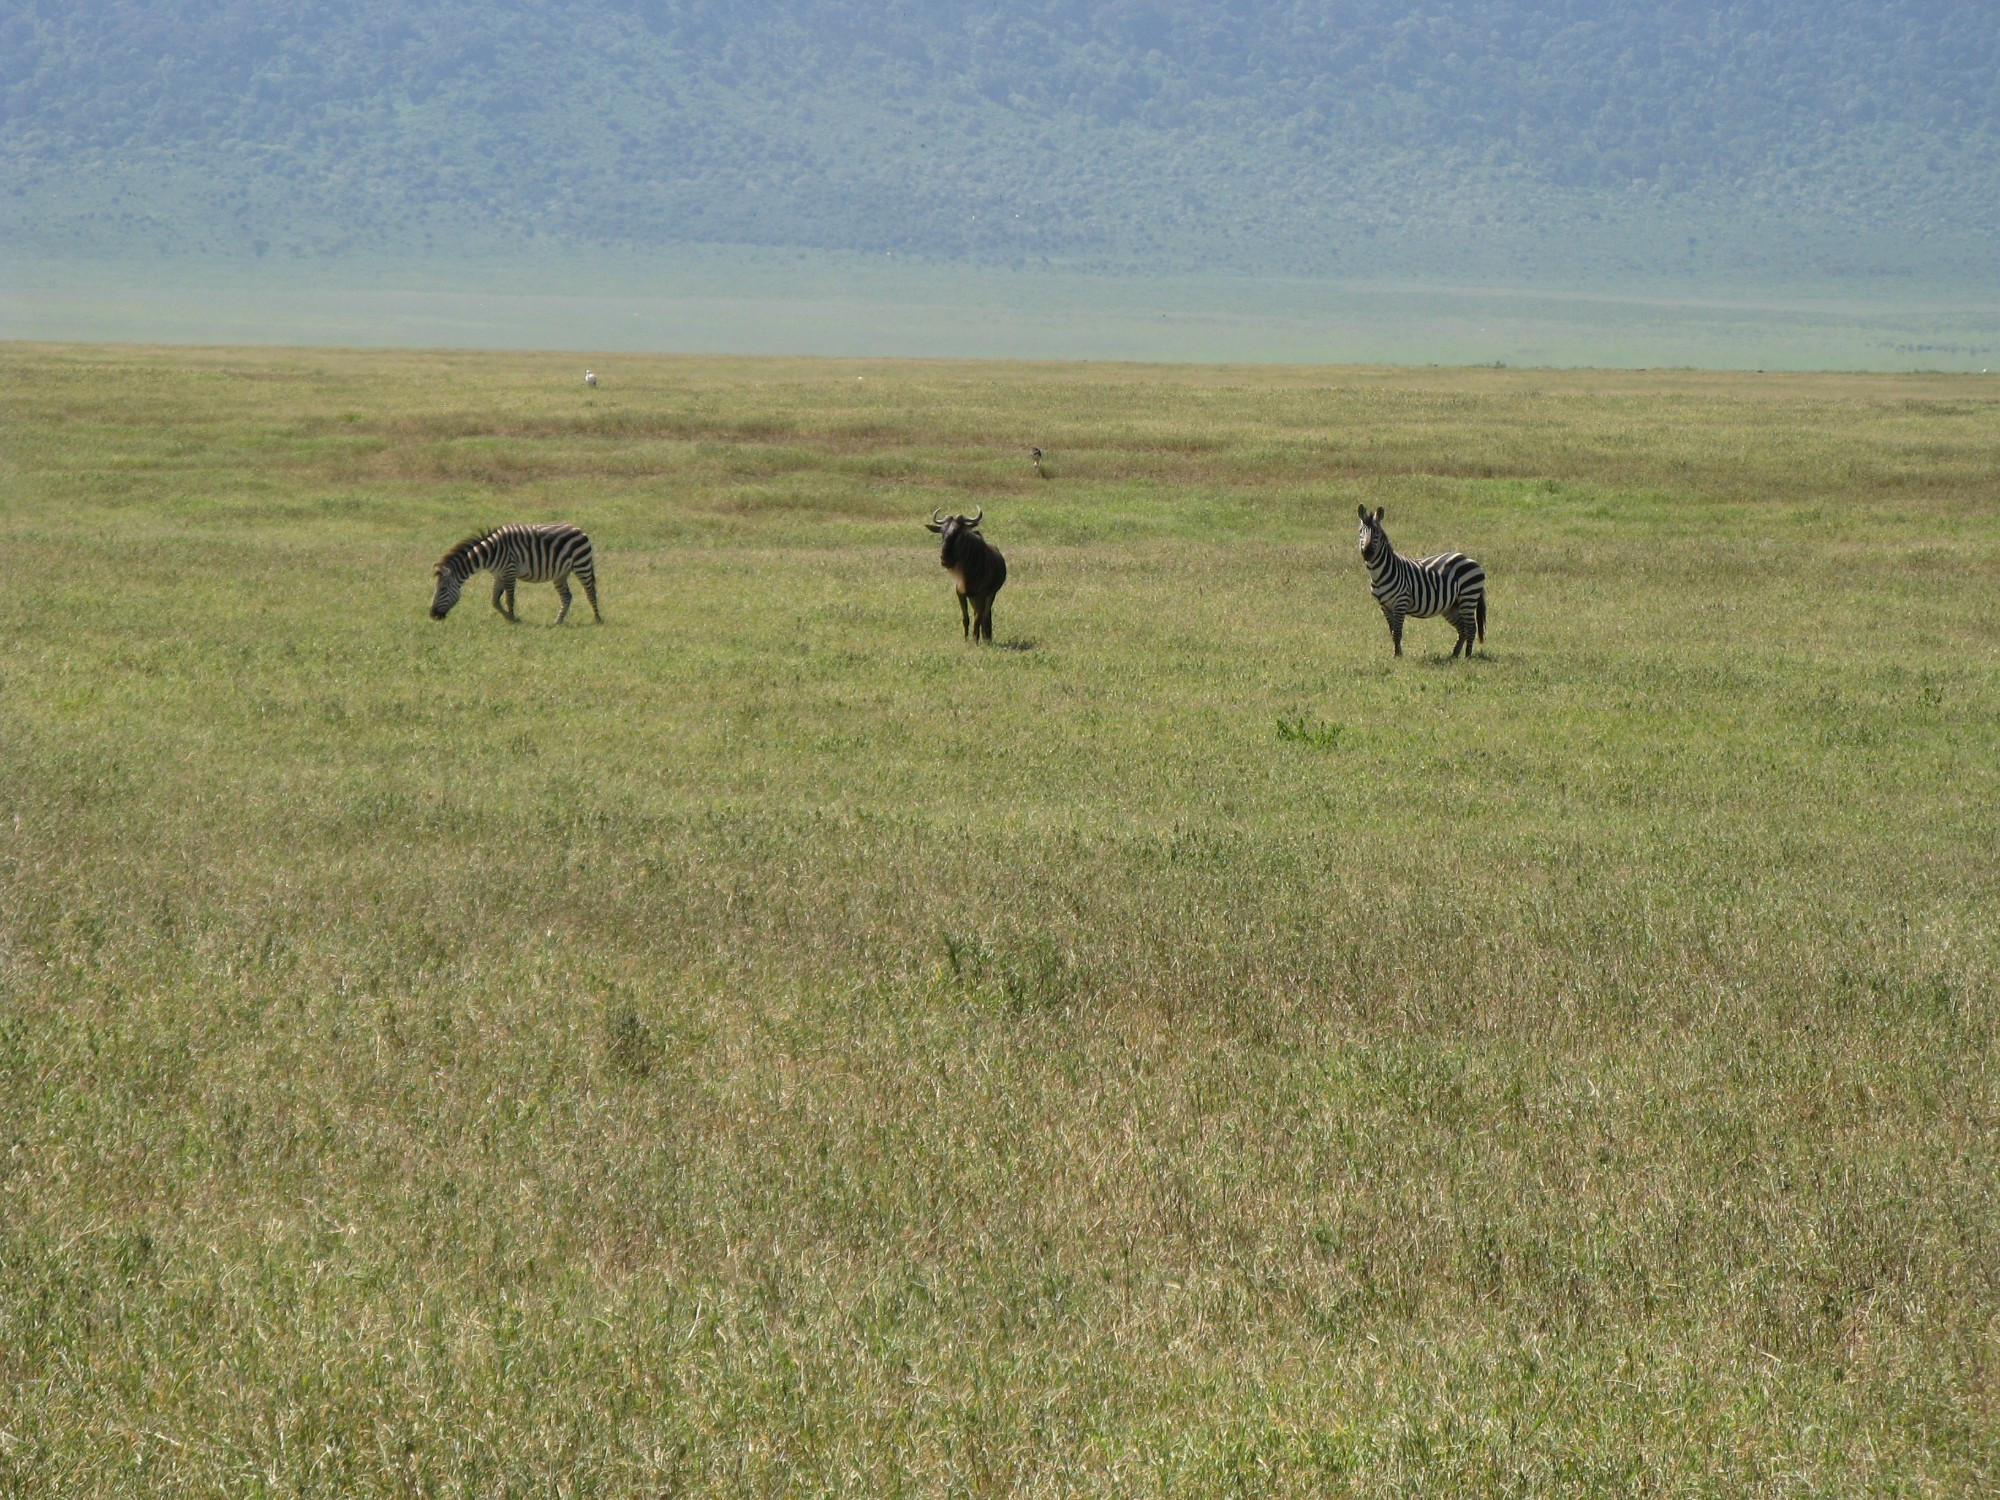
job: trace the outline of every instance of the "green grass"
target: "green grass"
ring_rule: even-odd
[[[572,357],[0,347],[0,1008],[0,1486],[14,1494],[1972,1494],[2000,1483],[2000,1076],[1995,1067],[2000,877],[2000,396],[1978,379],[599,359],[595,394]],[[432,561],[475,524],[549,517],[592,531],[608,625],[553,628],[554,591],[527,585],[509,627],[475,586],[443,625],[425,620]],[[1353,546],[1364,497],[1405,551],[1470,550],[1492,580],[1488,645],[1469,665],[1424,621],[1394,661]],[[1010,565],[993,650],[967,647],[923,516],[981,505]]]

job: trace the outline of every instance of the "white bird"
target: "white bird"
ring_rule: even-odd
[[[588,386],[594,388],[598,385],[598,378],[594,371],[587,369],[584,378],[584,383]]]

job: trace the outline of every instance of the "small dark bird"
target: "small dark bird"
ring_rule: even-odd
[[[1046,479],[1047,477],[1043,462],[1044,458],[1043,450],[1037,446],[1030,449],[1031,458],[1038,476]]]

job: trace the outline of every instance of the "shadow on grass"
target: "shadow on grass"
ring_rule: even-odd
[[[1489,654],[1483,648],[1476,656],[1455,658],[1447,651],[1429,654],[1416,658],[1417,664],[1429,669],[1442,670],[1465,670],[1477,667],[1499,666],[1504,664],[1510,659],[1505,656],[1496,657]]]
[[[1028,652],[1038,649],[1038,641],[1033,638],[1018,638],[993,642],[994,648],[998,650],[1014,652]]]

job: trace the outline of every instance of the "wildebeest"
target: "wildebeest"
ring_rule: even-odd
[[[965,638],[991,642],[993,637],[992,616],[993,599],[1006,580],[1007,572],[1004,556],[977,532],[983,517],[983,508],[971,518],[959,515],[943,518],[935,508],[927,529],[941,535],[941,564],[951,575],[960,606]]]

